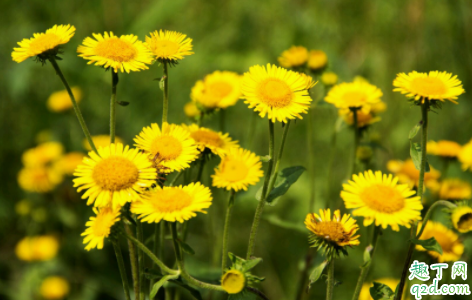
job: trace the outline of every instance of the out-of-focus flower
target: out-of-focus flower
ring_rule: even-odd
[[[354,82],[337,84],[330,90],[325,98],[325,101],[332,104],[341,109],[354,109],[354,108],[362,110],[366,114],[371,111],[371,106],[381,101],[380,99],[383,95],[380,89],[364,80],[355,80]]]
[[[321,82],[326,86],[332,86],[336,84],[338,80],[338,76],[336,73],[327,71],[329,72],[324,72],[321,77]]]
[[[66,175],[72,175],[77,167],[82,161],[85,156],[83,153],[79,152],[70,152],[61,157],[54,163],[53,167],[56,171]]]
[[[25,167],[41,167],[46,165],[59,158],[63,154],[64,148],[62,144],[58,142],[47,142],[41,144],[34,148],[29,149],[24,152],[22,156],[22,161]]]
[[[41,284],[40,289],[40,293],[43,298],[47,300],[59,300],[64,299],[68,294],[70,289],[68,281],[64,278],[59,276],[51,276],[44,279]]]
[[[462,169],[465,170],[471,170],[472,172],[472,140],[466,144],[464,145],[458,155],[458,158],[462,165]]]
[[[372,124],[380,121],[381,117],[375,116],[370,112],[366,113],[361,110],[360,110],[356,112],[357,114],[357,124],[358,128],[362,128]],[[343,109],[340,109],[338,113],[348,125],[352,126],[354,123],[354,118],[353,111],[347,108]]]
[[[470,199],[472,195],[472,188],[470,184],[460,179],[454,178],[449,179],[445,179],[440,183],[439,196],[440,199],[449,200],[463,200]]]
[[[420,171],[416,169],[415,165],[411,159],[408,159],[404,161],[398,160],[392,160],[388,161],[387,165],[387,169],[398,177],[400,182],[407,184],[411,187],[418,186],[419,182],[419,175]],[[426,187],[430,187],[439,186],[437,181],[442,174],[431,166],[430,165],[430,172],[424,173],[424,182]]]
[[[460,259],[464,251],[464,245],[460,241],[458,235],[448,228],[442,224],[438,222],[428,221],[422,234],[419,240],[426,240],[434,237],[441,247],[443,251],[443,254],[433,251],[427,251],[430,256],[437,259],[439,263],[445,262],[456,261]],[[426,249],[421,246],[417,245],[416,249],[420,251],[426,251]],[[422,225],[421,222],[418,226],[418,232]]]
[[[308,58],[308,51],[305,47],[301,46],[293,46],[287,50],[283,51],[281,55],[278,59],[280,65],[285,68],[294,68],[299,67],[303,65],[307,62]]]
[[[192,101],[187,103],[184,106],[184,112],[187,117],[191,119],[195,118],[200,115],[200,111],[195,103],[195,102]]]
[[[31,261],[46,261],[51,259],[55,257],[57,253],[59,248],[59,242],[55,237],[48,235],[38,236],[26,237],[19,241],[15,249],[16,256],[21,260],[30,262]]]
[[[43,167],[33,167],[29,168],[24,168],[19,172],[18,177],[18,182],[20,187],[24,190],[29,192],[42,193],[50,192],[52,190],[59,184],[62,182],[63,178],[62,174],[56,171],[51,168]]]
[[[436,142],[434,141],[428,141],[427,146],[427,153],[430,154],[443,157],[450,158],[455,158],[460,153],[462,146],[457,143],[453,141],[443,140],[441,140]]]
[[[323,69],[327,66],[328,62],[328,58],[325,52],[320,50],[311,50],[309,53],[307,65],[313,71],[319,71]]]
[[[221,108],[223,109],[235,105],[241,96],[241,91],[240,87],[241,81],[241,76],[237,73],[226,71],[216,71],[205,76],[203,80],[199,80],[192,88],[190,96],[193,102],[208,110]]]
[[[451,210],[451,220],[453,225],[456,230],[462,233],[466,233],[467,232],[472,231],[472,208],[464,204],[462,204]]]
[[[50,111],[55,112],[62,112],[67,110],[73,107],[68,93],[67,90],[60,90],[62,91],[58,91],[51,94],[47,101],[47,106]],[[78,101],[79,103],[82,98],[82,90],[78,87],[72,87],[71,89],[75,99],[77,103]]]

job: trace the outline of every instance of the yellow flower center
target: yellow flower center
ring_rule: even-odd
[[[363,105],[366,101],[366,95],[364,92],[354,91],[349,91],[345,93],[344,93],[342,97],[345,106],[350,107],[359,107]]]
[[[112,37],[114,38],[107,39],[99,42],[95,48],[95,55],[107,58],[117,62],[128,62],[134,59],[137,53],[135,47],[129,42],[120,39],[116,37]]]
[[[212,131],[202,130],[198,130],[191,133],[191,137],[198,143],[204,144],[205,146],[209,146],[217,148],[219,148],[223,146],[223,141],[217,133]]]
[[[411,85],[411,89],[412,89],[414,93],[427,96],[430,95],[441,95],[446,93],[447,89],[444,83],[440,79],[432,77],[427,77],[425,78],[416,78],[412,80]]]
[[[159,136],[153,140],[151,147],[151,153],[153,156],[157,156],[155,160],[158,161],[168,161],[176,159],[182,152],[182,145],[180,141],[175,138],[171,136]]]
[[[226,159],[221,166],[221,177],[230,182],[237,182],[242,180],[246,178],[249,172],[248,168],[243,161],[236,160],[232,160]]]
[[[179,52],[179,45],[176,43],[172,41],[164,40],[158,40],[160,41],[156,41],[152,48],[153,51],[155,55],[159,57],[164,58],[174,55]]]
[[[463,215],[459,218],[458,224],[457,224],[459,229],[464,230],[471,230],[472,228],[472,212],[471,214],[470,212]]]
[[[272,107],[281,108],[286,106],[291,103],[292,97],[292,92],[289,86],[283,81],[279,79],[275,78],[269,78],[259,84],[257,91],[259,97],[261,101]]]
[[[330,240],[335,242],[340,241],[345,239],[345,234],[346,234],[343,227],[340,222],[332,221],[324,221],[316,224],[316,227],[317,235],[324,238],[325,239]]]
[[[130,188],[133,184],[137,182],[139,175],[138,167],[129,160],[125,158],[116,156],[111,156],[97,163],[93,170],[92,177],[98,186],[99,186],[103,189],[111,191],[118,191],[123,189]]]
[[[380,212],[387,213],[393,213],[398,211],[402,209],[405,205],[405,201],[403,196],[396,189],[389,186],[379,184],[375,184],[366,188],[360,193],[360,197],[367,206],[372,209]]]
[[[216,99],[221,99],[225,97],[229,94],[230,94],[232,90],[232,86],[226,82],[222,81],[218,81],[212,83],[208,85],[206,89],[206,93],[211,97],[218,98]]]
[[[30,49],[34,52],[38,54],[39,54],[45,51],[52,49],[58,45],[60,44],[60,37],[53,33],[46,33],[40,36],[39,36],[32,41],[30,45]]]
[[[235,270],[230,270],[224,274],[222,278],[221,284],[224,290],[229,294],[236,294],[242,291],[245,285],[246,280],[243,273],[239,271]]]
[[[189,194],[182,190],[177,188],[171,188],[169,189],[165,189],[151,194],[150,198],[150,202],[151,202],[155,210],[159,212],[165,212],[169,213],[177,211],[180,211],[185,208],[189,206],[192,202],[192,198]]]
[[[110,213],[101,213],[97,215],[92,226],[93,232],[94,235],[98,237],[107,237],[110,233],[111,228],[115,221],[115,218],[112,212],[110,210]]]

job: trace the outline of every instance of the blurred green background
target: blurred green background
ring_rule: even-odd
[[[0,186],[0,299],[37,299],[38,280],[46,275],[61,274],[72,284],[69,299],[123,299],[118,272],[110,243],[102,250],[84,251],[79,235],[92,211],[72,190],[70,177],[54,194],[36,195],[22,192],[16,181],[23,151],[36,145],[35,137],[41,130],[50,129],[55,139],[63,143],[67,151],[82,151],[83,134],[72,112],[58,114],[48,111],[45,102],[52,92],[64,89],[49,63],[44,66],[30,59],[20,64],[11,61],[11,51],[18,41],[58,24],[73,24],[78,30],[66,47],[60,65],[70,84],[82,88],[84,97],[80,105],[92,134],[108,134],[110,75],[99,68],[91,66],[76,55],[76,48],[86,36],[112,30],[116,35],[135,33],[142,40],[151,30],[165,29],[183,32],[193,39],[195,53],[170,70],[170,122],[179,123],[187,122],[183,109],[195,82],[215,70],[228,70],[242,73],[255,64],[277,63],[277,56],[294,44],[325,51],[329,58],[329,70],[336,72],[342,81],[350,81],[359,74],[382,89],[388,109],[372,130],[381,137],[381,143],[385,149],[377,152],[374,162],[375,168],[386,171],[385,164],[388,159],[405,159],[409,156],[408,131],[420,118],[420,109],[411,106],[401,94],[392,92],[392,82],[398,72],[438,70],[452,72],[462,80],[466,93],[459,98],[459,105],[448,103],[436,114],[431,114],[430,140],[448,139],[463,144],[472,139],[472,104],[470,100],[472,59],[472,3],[466,0],[446,1],[403,0],[399,1],[279,0],[255,1],[251,0],[205,1],[174,0],[170,1],[39,1],[3,0],[0,4],[2,13],[0,42],[2,67],[0,71],[0,164],[2,168]],[[303,230],[289,228],[262,221],[255,254],[265,260],[254,272],[267,278],[259,287],[271,299],[294,299],[299,285],[299,276],[308,248],[307,231],[302,228],[308,209],[311,187],[315,185],[315,207],[344,208],[338,195],[349,168],[353,133],[347,128],[339,132],[334,158],[333,189],[328,191],[326,177],[331,149],[330,142],[337,113],[332,106],[322,102],[312,111],[314,147],[309,153],[307,134],[307,118],[296,121],[290,131],[282,167],[314,163],[314,175],[307,171],[276,206],[266,208],[263,219],[273,215]],[[162,95],[154,78],[162,76],[162,69],[155,64],[145,71],[120,75],[117,100],[131,102],[128,107],[117,107],[117,134],[130,144],[143,127],[161,120]],[[187,260],[191,274],[217,280],[214,274],[219,265],[220,247],[214,245],[222,233],[226,194],[215,189],[214,202],[208,215],[200,215],[190,222],[189,244],[198,252]],[[252,111],[241,101],[226,111],[226,127],[231,136],[260,155],[267,155],[267,121],[258,118],[254,128],[249,128]],[[399,277],[406,251],[407,229],[402,229],[399,234],[387,229],[379,243],[378,256],[369,276],[369,280],[381,277]],[[26,234],[55,233],[62,239],[59,256],[50,262],[29,264],[19,261],[14,254],[14,246]],[[231,231],[230,252],[244,256],[256,201],[253,197],[259,186],[238,194]],[[336,278],[343,284],[335,290],[335,299],[349,299],[356,282],[368,233],[362,228],[362,245],[351,250],[350,257],[337,261]],[[41,222],[16,216],[14,209],[16,202],[26,197],[47,211],[47,218]],[[321,299],[326,291],[324,281],[312,285],[311,299]],[[459,165],[452,165],[450,175],[472,182],[472,173],[461,173]],[[218,129],[218,117],[204,121],[205,126]],[[472,245],[469,233],[465,254],[464,261],[469,258]],[[206,169],[206,184],[210,185],[212,166]],[[313,89],[315,96],[322,96],[323,90],[320,84]],[[251,143],[247,138],[253,129],[256,133]],[[415,254],[418,259],[428,260],[424,254]],[[167,252],[171,261],[171,246],[169,242]],[[282,130],[277,124],[276,129],[279,138]],[[153,226],[144,228],[149,235]],[[431,158],[433,166],[439,162]],[[222,296],[214,294],[214,300]]]

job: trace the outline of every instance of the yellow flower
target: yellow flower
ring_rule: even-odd
[[[58,46],[65,44],[75,35],[75,27],[70,25],[55,25],[44,33],[35,33],[31,39],[24,39],[20,42],[18,42],[19,48],[15,48],[11,55],[13,60],[14,61],[20,63],[30,57],[38,56],[41,61],[51,56],[56,56],[59,50]]]
[[[434,237],[441,247],[443,251],[442,255],[434,251],[428,251],[428,254],[434,258],[436,258],[440,263],[445,262],[456,261],[460,259],[464,251],[464,245],[460,241],[458,235],[448,228],[441,223],[432,221],[428,221],[422,234],[419,240],[425,240]],[[420,251],[427,251],[421,246],[417,245],[416,249]],[[421,222],[418,226],[418,233],[422,225]]]
[[[431,71],[428,73],[420,73],[413,71],[407,74],[403,73],[399,73],[393,83],[395,89],[392,91],[396,91],[406,95],[407,97],[412,98],[416,101],[421,100],[422,103],[424,99],[431,100],[438,100],[444,102],[445,99],[457,104],[456,98],[465,92],[462,86],[461,81],[457,79],[457,76],[453,76],[451,73],[435,71]]]
[[[460,205],[451,211],[451,218],[453,225],[455,229],[462,233],[466,233],[467,232],[472,231],[472,208],[468,206],[464,205]]]
[[[82,164],[78,166],[74,174],[77,178],[73,180],[74,187],[78,187],[78,191],[87,190],[82,196],[82,200],[88,198],[87,205],[94,203],[95,206],[100,207],[111,205],[115,210],[127,203],[140,199],[139,194],[143,189],[152,185],[157,177],[157,173],[148,159],[147,155],[140,153],[138,149],[129,149],[129,146],[124,147],[120,142],[106,147],[98,149],[98,155],[92,151],[88,153],[89,157],[85,157]]]
[[[385,229],[388,225],[395,231],[399,231],[399,226],[404,226],[410,229],[410,223],[421,219],[421,211],[423,207],[419,197],[415,196],[415,191],[411,190],[406,184],[398,184],[398,178],[391,175],[383,174],[379,171],[373,172],[370,170],[357,175],[353,174],[353,179],[348,181],[348,184],[343,184],[343,191],[341,191],[341,198],[343,198],[346,208],[350,209],[354,209],[353,216],[364,216],[364,226],[368,226],[374,222],[376,226],[381,226]]]
[[[143,42],[138,40],[138,37],[132,34],[128,35],[115,36],[112,31],[111,33],[105,32],[103,36],[100,34],[93,34],[94,39],[90,37],[85,38],[82,45],[78,47],[77,52],[81,54],[78,56],[90,61],[87,64],[91,64],[95,63],[96,66],[102,66],[105,68],[112,68],[116,74],[119,70],[124,73],[125,72],[145,70],[148,69],[147,64],[151,64],[153,60],[152,54],[147,48]]]
[[[53,161],[58,159],[63,153],[64,148],[61,143],[55,142],[47,142],[41,144],[34,148],[29,149],[24,152],[22,156],[22,160],[23,164],[27,167],[40,167],[45,165]]]
[[[146,45],[151,52],[152,52],[156,59],[164,60],[168,60],[172,61],[181,60],[186,56],[193,54],[192,50],[193,46],[192,43],[192,39],[181,33],[173,31],[164,30],[157,31],[150,33],[150,37],[146,36]]]
[[[184,106],[184,112],[187,117],[192,119],[200,115],[200,112],[195,102],[192,101],[187,103]]]
[[[469,183],[459,179],[453,178],[451,179],[446,179],[442,181],[440,186],[439,193],[439,198],[446,200],[463,200],[470,199],[472,194],[472,188]]]
[[[366,113],[361,110],[357,111],[357,127],[362,128],[372,124],[381,121],[380,117],[378,117],[374,116],[371,112]],[[344,120],[348,125],[353,125],[354,123],[354,117],[353,113],[350,109],[346,108],[342,109],[340,109],[338,113]]]
[[[24,216],[28,215],[31,211],[31,203],[29,200],[23,199],[25,200],[18,201],[15,206],[15,211],[18,215],[23,216]]]
[[[373,285],[373,282],[375,282],[381,283],[386,285],[393,291],[395,291],[397,286],[398,285],[400,281],[399,279],[387,278],[379,278],[381,279],[372,280],[374,281],[370,283],[364,283],[361,290],[358,300],[373,300],[373,299],[370,294],[370,289]],[[402,299],[411,299],[407,296],[408,294],[407,289],[405,289],[404,292]]]
[[[434,141],[428,141],[427,146],[427,153],[433,155],[451,158],[457,157],[457,156],[461,150],[462,146],[457,143],[453,141],[443,140],[441,140],[436,142]]]
[[[385,111],[387,108],[387,106],[385,102],[381,101],[378,102],[371,105],[371,112],[375,114],[381,113]]]
[[[95,135],[97,136],[92,136],[92,140],[98,150],[101,147],[106,147],[110,145],[110,136],[108,135]],[[88,141],[85,137],[83,140],[83,147],[88,151],[92,151],[92,149],[88,142]],[[123,140],[119,137],[115,136],[115,144],[120,143],[124,144]]]
[[[207,128],[201,127],[195,124],[188,126],[184,124],[181,126],[190,133],[190,137],[194,140],[199,151],[203,152],[206,149],[208,149],[215,154],[221,157],[227,154],[230,149],[235,147],[239,147],[238,142],[234,141],[230,138],[228,133],[224,134],[221,132],[216,132],[212,130]]]
[[[252,67],[244,75],[241,85],[242,94],[245,99],[245,103],[249,104],[249,108],[253,108],[263,119],[267,113],[269,119],[273,122],[278,121],[287,123],[287,119],[293,119],[297,118],[302,119],[301,114],[307,112],[312,100],[308,92],[309,87],[309,76],[268,64],[267,66],[261,66],[257,65]]]
[[[51,276],[44,279],[41,284],[40,289],[40,293],[43,298],[49,300],[59,300],[63,299],[68,295],[69,291],[69,282],[62,277],[56,276]]]
[[[54,189],[57,185],[61,183],[63,179],[62,174],[58,172],[51,168],[45,167],[28,167],[20,170],[18,177],[18,182],[20,187],[24,190],[30,192],[40,193],[44,193],[49,192]]]
[[[50,111],[55,112],[62,112],[67,110],[73,107],[68,93],[67,90],[62,90],[53,93],[50,95],[47,101],[47,106]],[[71,90],[77,103],[82,99],[82,90],[78,87],[72,87]]]
[[[96,216],[90,218],[86,223],[87,229],[80,236],[85,236],[83,240],[83,244],[87,244],[85,248],[88,251],[95,248],[102,249],[104,245],[104,239],[110,236],[111,228],[114,224],[120,220],[120,213],[119,209],[114,210],[110,207],[103,207],[98,209],[93,207],[93,211],[95,212]]]
[[[223,275],[221,281],[221,285],[224,290],[229,294],[237,294],[241,292],[244,288],[246,284],[246,279],[244,275],[241,271],[233,269],[226,271]]]
[[[471,170],[472,172],[472,139],[471,141],[464,145],[458,155],[458,158],[462,165],[462,169],[465,171],[466,170]]]
[[[21,260],[26,261],[46,261],[51,259],[55,257],[57,253],[59,248],[59,244],[58,240],[54,237],[49,235],[44,235],[42,236],[38,236],[26,237],[19,241],[15,249],[16,256]]]
[[[241,82],[241,76],[237,73],[226,71],[216,71],[205,76],[203,80],[197,81],[191,91],[191,100],[207,109],[226,108],[235,105],[241,96],[240,84]]]
[[[54,164],[53,168],[58,172],[62,174],[68,175],[72,175],[77,167],[82,161],[85,156],[83,153],[79,152],[70,152],[59,158]]]
[[[209,208],[212,203],[212,197],[210,189],[197,181],[186,186],[170,187],[157,187],[145,193],[140,201],[134,202],[131,206],[131,211],[139,216],[142,222],[157,223],[163,220],[173,222],[177,221],[181,223],[196,216],[196,212],[206,213],[205,209]]]
[[[380,99],[383,95],[380,89],[364,80],[356,80],[349,83],[343,83],[335,85],[328,93],[324,100],[334,105],[338,108],[344,109],[351,108],[360,108],[365,113],[369,113],[372,105],[381,101]]]
[[[412,160],[408,159],[404,161],[398,160],[390,160],[387,164],[387,169],[398,177],[400,183],[408,184],[409,187],[412,188],[419,185],[419,170],[417,170]],[[430,165],[430,172],[424,173],[424,181],[426,187],[432,187],[437,186],[437,181],[442,174],[431,166]]]
[[[308,66],[311,70],[316,71],[320,70],[326,67],[326,66],[328,62],[328,58],[325,52],[320,50],[311,50],[309,53],[308,62]],[[336,75],[336,79],[337,81],[337,77]]]
[[[308,51],[305,47],[301,46],[293,46],[287,50],[283,51],[281,55],[278,59],[280,65],[285,68],[289,68],[298,67],[306,63],[308,59]]]
[[[332,86],[336,84],[338,80],[338,77],[336,73],[332,72],[324,72],[321,76],[321,81],[324,85],[328,86]]]
[[[225,156],[221,158],[221,161],[219,165],[215,170],[215,174],[211,176],[213,179],[213,186],[230,190],[238,191],[241,190],[247,190],[249,185],[255,185],[260,179],[263,176],[262,165],[260,158],[248,150],[240,148],[231,148]]]

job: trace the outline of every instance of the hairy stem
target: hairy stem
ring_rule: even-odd
[[[168,122],[168,101],[169,103],[168,96],[168,64],[165,60],[163,63],[163,78],[164,82],[163,91],[163,105],[162,124],[164,124],[166,122]]]
[[[326,300],[331,300],[333,299],[334,285],[334,259],[331,259],[328,266],[328,274],[327,285]]]
[[[134,237],[133,233],[129,225],[125,223],[125,229],[126,235],[129,239],[128,244],[130,257],[131,267],[133,282],[133,287],[135,295],[135,299],[139,299],[140,295],[139,277],[139,273],[138,266],[136,249],[131,241],[130,237],[137,241]]]
[[[129,285],[125,266],[121,249],[116,241],[114,241],[113,244],[114,249],[120,274],[121,275],[122,283],[126,300],[131,300],[129,290]]]
[[[223,239],[222,261],[222,273],[224,273],[225,268],[226,268],[228,256],[228,250],[229,230],[229,226],[231,219],[232,213],[235,197],[235,191],[231,190],[229,194],[229,198],[228,203],[225,220],[224,226]]]
[[[356,173],[357,157],[357,150],[359,146],[360,138],[360,131],[358,125],[358,112],[359,108],[357,107],[353,107],[355,108],[350,108],[350,109],[353,114],[354,137],[353,158],[351,170],[350,174],[348,174],[349,179],[350,178],[352,174]]]
[[[116,97],[117,85],[119,80],[118,79],[118,73],[112,70],[111,69],[112,79],[112,86],[110,102],[110,142],[113,143],[115,142],[116,121],[116,102],[117,104]]]
[[[457,207],[456,205],[448,201],[443,200],[439,200],[434,203],[431,206],[428,210],[424,218],[423,217],[422,225],[420,229],[416,235],[416,237],[418,240],[421,236],[429,219],[430,219],[432,214],[436,207],[441,206],[445,206],[451,209],[453,209]]]

